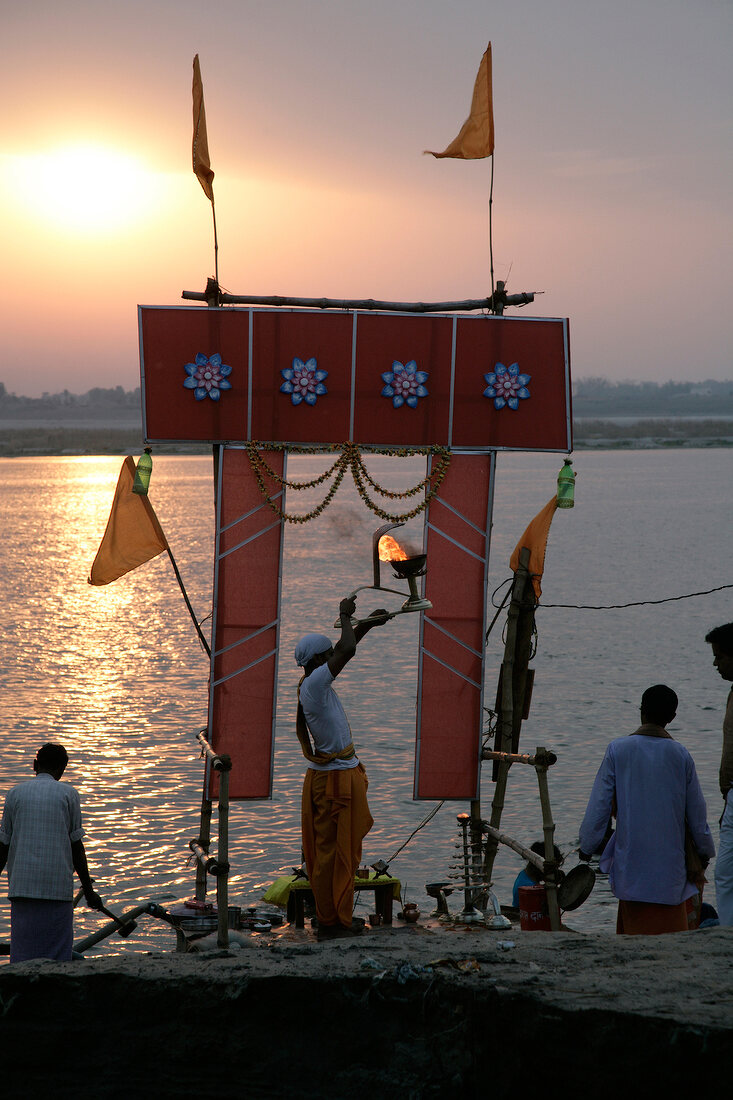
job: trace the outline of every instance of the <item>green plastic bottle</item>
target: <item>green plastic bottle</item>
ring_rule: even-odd
[[[572,508],[574,505],[574,492],[575,474],[572,467],[570,458],[566,459],[557,479],[557,508]]]
[[[152,471],[151,448],[145,448],[145,452],[141,456],[137,464],[132,487],[132,491],[139,494],[147,495]]]

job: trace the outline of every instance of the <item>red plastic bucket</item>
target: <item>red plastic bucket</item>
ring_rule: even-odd
[[[519,902],[520,928],[525,931],[538,930],[545,930],[550,931],[551,927],[547,902],[546,891],[544,885],[535,885],[533,886],[520,886],[518,890]]]

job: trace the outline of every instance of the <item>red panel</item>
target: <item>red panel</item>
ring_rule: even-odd
[[[144,436],[149,441],[180,440],[202,441],[217,440],[240,440],[246,438],[248,381],[247,377],[249,316],[247,312],[202,308],[160,309],[140,307],[141,364],[144,405]],[[208,358],[217,352],[232,370],[227,379],[231,385],[216,402],[209,397],[197,402],[193,390],[183,387],[186,377],[185,364],[193,362],[198,352]]]
[[[349,439],[351,394],[351,374],[353,318],[351,314],[327,314],[304,311],[254,312],[252,423],[252,438],[264,441],[284,441],[296,443],[341,442]],[[296,357],[304,363],[315,358],[318,370],[328,371],[324,382],[327,393],[318,397],[312,406],[303,401],[294,406],[290,395],[280,391],[284,380],[281,369],[291,370]]]
[[[210,741],[217,752],[230,754],[233,764],[230,782],[231,799],[269,798],[271,793],[279,614],[279,581],[281,566],[283,524],[262,498],[245,451],[224,447],[222,454],[215,589],[216,595],[209,720]],[[270,467],[282,476],[284,465],[284,452],[264,452]],[[267,482],[270,492],[278,490],[275,481]]]
[[[572,449],[572,442],[567,399],[569,380],[566,364],[565,324],[561,321],[521,320],[510,318],[484,317],[480,318],[458,318],[452,445],[456,447],[482,447],[558,450]],[[498,363],[508,368],[516,362],[520,373],[530,375],[527,398],[518,399],[518,407],[496,409],[492,398],[483,395],[487,385],[484,375],[494,372]]]
[[[438,496],[429,506],[427,521],[427,559],[426,594],[434,609],[425,613],[421,639],[417,755],[414,797],[428,799],[473,799],[478,795],[482,722],[486,580],[488,565],[492,463],[490,456],[454,454]]]
[[[423,684],[429,688],[423,697],[424,712],[421,716],[418,734],[418,756],[419,768],[416,778],[414,799],[451,799],[470,800],[477,796],[479,767],[477,741],[474,731],[469,737],[469,728],[465,724],[467,719],[475,725],[475,689],[457,679],[453,673],[426,655],[422,663]]]
[[[366,312],[139,307],[144,398],[144,430],[147,441],[186,440],[233,442],[252,438],[267,442],[337,445],[348,439],[363,445],[446,446],[484,450],[503,448],[561,451],[572,448],[567,323],[559,320],[390,314]],[[232,370],[219,400],[196,401],[193,390],[184,388],[185,366],[199,353],[208,357],[217,353]],[[496,409],[492,398],[485,396],[486,376],[500,364],[530,376],[526,396],[517,400],[517,407]],[[393,372],[393,363],[410,364],[426,374],[425,393],[417,395],[413,407],[407,403],[395,408],[391,397],[383,395],[385,373]],[[324,381],[327,392],[296,405],[281,387],[296,358],[328,373]],[[250,394],[249,359],[249,317],[253,317],[253,356]],[[455,360],[452,364],[454,324],[456,333]]]
[[[359,314],[357,326],[356,392],[354,440],[359,443],[417,446],[447,442],[449,430],[452,333],[454,319],[447,317]],[[414,408],[406,403],[395,409],[393,399],[382,395],[385,384],[381,374],[392,372],[395,360],[404,366],[414,360],[417,371],[429,374],[424,384],[428,395],[419,397]]]

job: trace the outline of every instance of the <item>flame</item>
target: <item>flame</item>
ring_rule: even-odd
[[[379,557],[381,561],[408,560],[408,554],[398,542],[394,538],[389,535],[383,535],[379,541]]]

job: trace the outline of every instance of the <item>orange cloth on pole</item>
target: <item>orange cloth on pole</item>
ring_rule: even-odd
[[[672,905],[619,900],[617,919],[617,934],[638,935],[652,935],[687,931],[689,927],[686,902]]]
[[[307,770],[302,793],[302,835],[304,859],[315,901],[317,918],[321,926],[342,925],[349,928],[352,922],[355,873],[361,859],[362,841],[373,825],[366,797],[368,782],[364,767],[360,764],[355,768],[324,771]]]
[[[492,89],[492,65],[491,42],[481,60],[474,87],[470,114],[457,136],[444,151],[440,153],[429,150],[423,152],[438,158],[479,159],[491,156],[494,151],[494,131]]]
[[[212,203],[214,202],[213,187],[214,172],[211,168],[210,163],[202,82],[198,54],[196,54],[193,63],[193,82],[192,86],[193,102],[193,131],[192,152],[193,170],[198,179],[205,193]]]
[[[555,496],[547,504],[534,518],[529,524],[516,546],[510,559],[510,567],[515,573],[519,565],[519,556],[522,548],[530,549],[529,571],[537,600],[541,597],[541,578],[543,574],[546,548],[551,522],[557,507],[557,497]]]
[[[131,456],[127,456],[123,463],[106,529],[92,567],[88,581],[91,585],[106,585],[168,549],[168,544],[151,504],[146,495],[131,492],[135,473],[135,464]]]

